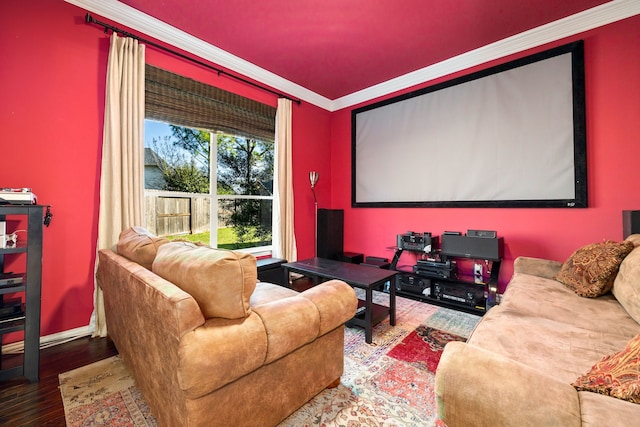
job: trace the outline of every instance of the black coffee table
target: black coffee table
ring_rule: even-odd
[[[341,280],[356,288],[364,289],[366,294],[365,301],[359,300],[359,307],[364,307],[364,311],[357,314],[346,324],[359,326],[365,328],[365,343],[372,343],[372,327],[388,316],[390,325],[395,325],[396,321],[395,316],[396,310],[394,275],[398,272],[389,270],[321,258],[312,258],[295,262],[282,264],[285,277],[285,283],[289,283],[289,273],[294,272],[313,278],[315,285],[322,279],[336,279]],[[373,291],[383,291],[382,287],[388,281],[392,282],[389,288],[389,307],[372,303]]]

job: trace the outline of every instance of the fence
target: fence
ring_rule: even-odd
[[[148,230],[158,236],[162,236],[199,233],[210,231],[210,214],[211,196],[207,194],[200,194],[153,190],[145,190],[145,212],[146,226]]]

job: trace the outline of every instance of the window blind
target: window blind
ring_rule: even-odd
[[[276,108],[206,84],[147,64],[145,72],[145,118],[165,122],[181,126],[223,132],[264,141],[274,141]]]

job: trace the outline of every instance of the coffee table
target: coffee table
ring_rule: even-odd
[[[390,325],[394,326],[396,322],[396,309],[394,276],[398,273],[395,271],[383,269],[321,258],[311,258],[295,262],[282,264],[285,277],[285,283],[289,283],[289,272],[295,272],[312,278],[317,285],[320,279],[340,279],[355,288],[365,289],[365,301],[359,300],[358,307],[364,307],[364,311],[357,314],[346,324],[359,326],[365,328],[365,341],[370,344],[372,340],[372,327],[388,316]],[[373,291],[383,291],[382,286],[391,280],[389,288],[389,307],[373,303]]]

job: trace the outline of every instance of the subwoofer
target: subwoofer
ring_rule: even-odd
[[[339,260],[343,253],[344,215],[344,211],[340,209],[318,209],[317,214],[317,231],[316,256],[320,258]]]
[[[640,210],[626,210],[622,212],[623,214],[623,239],[626,239],[629,235],[634,234],[640,234]]]

